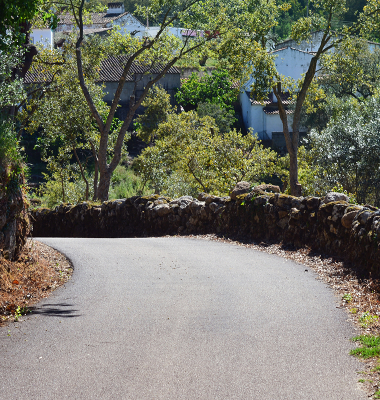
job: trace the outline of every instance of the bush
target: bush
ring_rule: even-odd
[[[148,188],[145,189],[142,180],[133,170],[122,165],[119,165],[115,170],[112,176],[109,197],[111,199],[127,198],[131,197],[135,195],[143,195],[148,194]]]

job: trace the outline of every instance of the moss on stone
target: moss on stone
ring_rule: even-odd
[[[349,205],[349,203],[343,200],[339,200],[337,201],[332,202],[325,204],[324,204],[319,208],[321,209],[332,208],[336,205]]]

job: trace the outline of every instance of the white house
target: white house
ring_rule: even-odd
[[[123,3],[108,3],[108,8],[106,12],[98,13],[91,13],[87,20],[84,18],[84,30],[93,30],[93,33],[97,33],[106,29],[116,26],[121,32],[130,34],[139,37],[145,36],[146,26],[130,13],[125,11]],[[62,14],[57,18],[59,19],[57,28],[55,31],[56,33],[63,32],[69,32],[76,28],[76,25],[73,16],[67,13],[68,14]]]
[[[49,28],[32,28],[30,35],[30,42],[35,45],[40,43],[43,46],[52,50],[54,41],[53,40],[53,31]]]
[[[270,93],[267,100],[262,104],[251,97],[250,88],[254,78],[252,77],[240,94],[240,100],[244,123],[247,129],[251,127],[261,140],[273,140],[273,132],[283,132],[282,122],[279,115],[277,104],[277,100],[273,93]],[[276,56],[275,63],[278,73],[283,76],[290,77],[295,80],[300,79],[307,70],[309,66],[313,53],[290,47],[283,47],[271,52]],[[282,100],[285,105],[289,105],[288,96],[284,95]],[[288,121],[290,130],[291,122],[291,115],[289,111],[289,116]]]
[[[273,140],[273,135],[283,131],[282,124],[278,110],[276,97],[271,93],[267,100],[262,105],[250,97],[250,88],[254,79],[253,75],[245,86],[240,94],[240,101],[242,109],[244,123],[247,129],[251,127],[261,140]],[[276,56],[275,63],[277,70],[279,74],[297,80],[301,78],[307,71],[311,60],[321,43],[323,32],[319,31],[311,33],[311,39],[298,43],[292,39],[287,40],[276,45],[271,53]],[[372,42],[368,42],[369,47],[372,52],[376,48],[380,48],[380,44]],[[292,119],[290,112],[288,120],[290,131]],[[317,74],[319,69],[317,63]],[[286,92],[286,87],[282,89]]]

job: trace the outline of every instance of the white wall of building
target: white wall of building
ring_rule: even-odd
[[[275,62],[276,68],[279,74],[286,77],[290,77],[296,80],[300,79],[303,76],[301,75],[306,73],[309,67],[310,62],[313,56],[306,52],[289,47],[281,50],[275,51],[272,54],[276,57]]]
[[[117,26],[120,30],[121,32],[130,33],[128,34],[134,33],[135,38],[136,37],[141,37],[139,38],[146,36],[146,27],[130,14],[128,14],[124,16],[115,20],[112,25],[110,24],[106,24],[110,26]]]
[[[272,139],[272,132],[281,132],[283,131],[283,127],[281,119],[279,114],[264,114],[266,115],[267,135],[269,139]],[[291,115],[288,115],[288,125],[290,131],[289,116]]]
[[[313,52],[317,51],[321,43],[323,35],[323,31],[319,31],[317,32],[313,32],[311,35],[310,39],[301,41],[301,43],[297,43],[297,41],[292,39],[289,39],[279,43],[275,46],[275,49],[280,49],[286,47],[291,47],[304,51],[309,52]]]
[[[33,29],[30,34],[30,39],[33,44],[41,43],[45,48],[53,49],[53,33],[51,29]]]
[[[272,140],[272,132],[282,132],[283,130],[282,122],[279,114],[268,114],[263,111],[265,104],[260,104],[252,103],[247,92],[244,91],[240,93],[240,102],[242,109],[242,114],[244,123],[247,129],[252,128],[253,130],[253,134],[257,134],[258,138],[261,140]],[[288,115],[288,125],[290,131],[291,129],[291,124],[292,120],[291,115]]]

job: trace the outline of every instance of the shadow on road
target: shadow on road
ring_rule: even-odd
[[[36,307],[31,307],[30,310],[32,314],[37,314],[47,316],[66,318],[70,318],[77,317],[81,316],[81,314],[76,314],[78,310],[68,307],[73,307],[73,304],[61,303],[55,304],[46,304]]]

